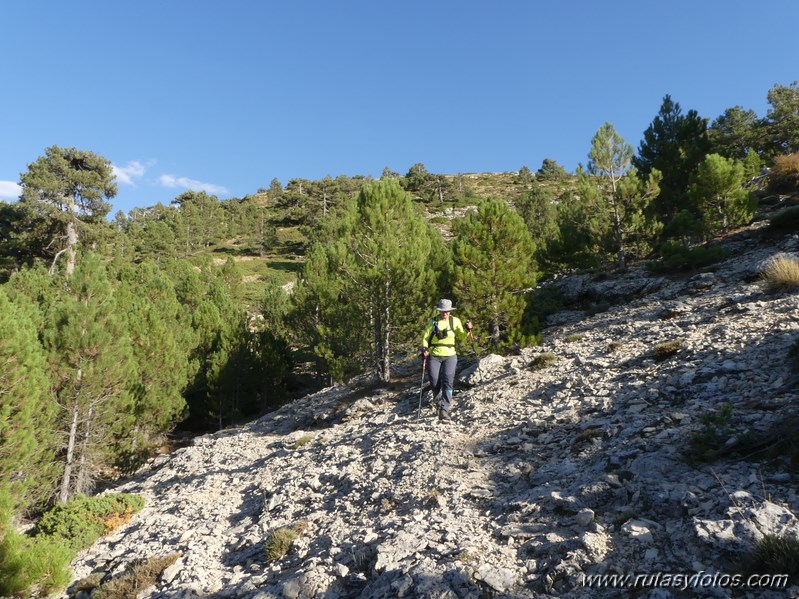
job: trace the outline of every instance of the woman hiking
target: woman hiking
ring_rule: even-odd
[[[466,322],[465,329],[459,318],[450,314],[455,309],[450,299],[441,299],[435,309],[439,312],[438,316],[429,320],[423,334],[421,353],[424,359],[429,359],[429,374],[435,403],[438,407],[437,413],[439,420],[451,420],[451,415],[453,386],[457,363],[457,355],[455,347],[456,341],[463,342],[473,329],[471,321]]]

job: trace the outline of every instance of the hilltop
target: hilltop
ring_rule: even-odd
[[[789,440],[797,421],[797,379],[789,357],[799,338],[797,295],[766,292],[757,277],[764,263],[779,252],[799,253],[798,236],[770,238],[759,223],[723,241],[733,256],[711,269],[685,276],[659,276],[638,267],[609,277],[575,275],[554,281],[570,308],[549,317],[541,345],[506,357],[488,355],[477,361],[464,354],[451,425],[437,422],[427,404],[418,420],[420,363],[412,357],[403,362],[398,379],[390,386],[378,386],[365,377],[302,398],[249,424],[196,438],[191,446],[160,457],[114,490],[142,494],[147,506],[127,524],[82,553],[73,565],[76,579],[118,577],[145,559],[171,555],[174,561],[140,597],[178,598],[201,597],[607,597],[649,592],[588,587],[586,576],[606,574],[705,573],[736,574],[747,564],[756,540],[769,533],[799,536],[799,500],[793,468],[796,456]],[[646,596],[783,597],[786,592],[749,589],[749,595],[718,586],[690,590],[662,589]],[[276,530],[296,534],[285,555],[267,559]],[[599,296],[607,303],[602,313],[580,309]]]

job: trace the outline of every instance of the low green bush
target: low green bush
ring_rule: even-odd
[[[529,366],[531,370],[535,371],[544,369],[553,364],[557,361],[557,356],[553,353],[548,352],[544,352],[535,356],[531,361]]]
[[[91,497],[79,495],[66,504],[56,506],[42,516],[37,526],[37,534],[59,540],[76,552],[91,545],[100,537],[126,521],[135,513],[142,509],[144,502],[140,496],[131,494],[111,494]]]
[[[701,428],[693,433],[690,438],[689,451],[687,457],[689,462],[694,463],[714,461],[719,457],[719,453],[731,437],[735,434],[736,426],[733,418],[732,405],[726,402],[721,404],[717,410],[701,415],[699,419],[702,424]]]
[[[302,520],[291,526],[278,528],[270,532],[264,544],[265,557],[267,561],[273,561],[281,558],[288,554],[294,541],[307,530],[308,524],[306,521]]]
[[[34,586],[43,594],[49,594],[64,588],[71,579],[70,563],[75,554],[66,544],[54,539],[45,537],[33,538],[17,533],[12,527],[7,527],[0,541],[0,595],[5,596],[29,595]]]
[[[653,352],[653,356],[656,360],[661,361],[665,360],[677,354],[682,348],[684,343],[684,339],[677,339],[670,341],[661,343],[654,347]]]
[[[799,206],[791,206],[775,213],[768,218],[770,228],[779,231],[794,231],[799,230]]]
[[[668,241],[660,248],[661,260],[647,263],[647,267],[651,272],[666,273],[688,271],[709,266],[727,258],[730,254],[729,250],[718,246],[701,246],[689,247],[680,242]]]

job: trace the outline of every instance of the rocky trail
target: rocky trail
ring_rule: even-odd
[[[582,274],[558,282],[571,303],[600,298],[611,304],[605,312],[568,311],[555,314],[540,346],[506,357],[489,355],[463,370],[457,389],[452,423],[439,423],[429,407],[416,419],[421,365],[414,359],[398,365],[399,383],[383,389],[361,379],[307,396],[248,425],[195,439],[192,445],[160,458],[113,491],[142,493],[147,506],[127,524],[82,553],[73,565],[76,581],[95,572],[117,576],[138,560],[176,552],[180,556],[141,597],[163,598],[380,597],[482,598],[487,597],[799,597],[799,589],[733,588],[720,584],[698,588],[598,588],[586,577],[599,574],[734,573],[757,539],[768,533],[799,535],[799,500],[789,455],[770,453],[786,424],[799,421],[799,385],[787,354],[799,338],[799,295],[765,293],[756,278],[761,266],[774,253],[799,251],[798,237],[767,241],[755,227],[729,242],[734,256],[712,269],[689,277],[654,276],[639,268],[601,281]],[[300,532],[285,556],[269,561],[264,553],[271,532],[289,526]],[[699,460],[704,449],[718,453],[714,460]]]

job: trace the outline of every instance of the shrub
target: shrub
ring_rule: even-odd
[[[556,287],[551,286],[547,287],[540,287],[525,295],[526,306],[524,314],[522,319],[523,327],[537,331],[541,331],[548,316],[556,313],[565,307],[561,290]]]
[[[607,349],[606,348],[607,353],[612,353],[622,348],[624,344],[621,342],[617,341],[613,341],[608,344]]]
[[[172,553],[165,556],[152,557],[134,564],[122,575],[114,578],[104,584],[100,585],[99,590],[90,596],[97,599],[126,599],[137,596],[142,591],[155,584],[165,569],[174,563],[180,557],[180,553]]]
[[[580,341],[584,338],[584,334],[579,333],[575,333],[570,335],[565,338],[566,342],[571,343]]]
[[[799,206],[790,206],[779,211],[769,217],[769,226],[773,229],[780,231],[794,231],[799,230]]]
[[[758,540],[747,564],[744,569],[747,574],[787,574],[793,584],[799,583],[799,539],[789,536],[780,536],[768,533]]]
[[[770,192],[777,193],[790,193],[799,190],[799,153],[795,153],[776,157],[773,165],[769,173],[769,181],[768,188]]]
[[[665,360],[679,352],[684,343],[684,339],[677,339],[659,344],[653,349],[653,355],[656,360],[660,361]]]
[[[771,291],[792,290],[799,289],[799,261],[792,256],[784,255],[778,255],[771,258],[761,273],[761,278],[767,291]]]
[[[72,550],[63,543],[49,538],[33,538],[22,535],[9,527],[0,541],[0,596],[17,595],[28,595],[34,587],[46,594],[62,589],[69,583],[71,576],[69,565],[75,554]]]
[[[309,434],[305,434],[296,440],[294,444],[294,448],[296,449],[308,444],[313,440],[313,436]]]
[[[717,411],[704,414],[700,417],[702,428],[692,434],[690,440],[690,453],[688,457],[690,462],[713,461],[718,457],[720,451],[734,433],[732,410],[731,404],[724,402]]]
[[[307,530],[307,522],[303,520],[291,526],[277,528],[270,533],[265,542],[265,556],[267,561],[273,561],[281,558],[288,554],[292,543],[302,534]]]
[[[144,505],[143,499],[139,496],[131,494],[111,494],[91,497],[79,495],[67,504],[56,506],[42,516],[37,527],[37,534],[62,541],[71,549],[76,552],[91,545],[100,537],[130,520],[133,514],[141,510]]]
[[[661,248],[661,259],[647,264],[648,269],[654,272],[663,273],[678,272],[698,269],[718,262],[728,257],[730,252],[726,249],[719,246],[701,246],[689,247],[680,242],[668,241]]]
[[[537,355],[531,360],[530,365],[530,369],[534,371],[541,370],[553,364],[557,361],[557,357],[554,353],[546,352]]]

